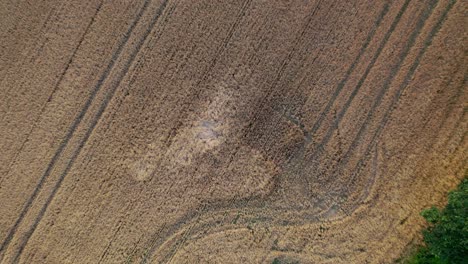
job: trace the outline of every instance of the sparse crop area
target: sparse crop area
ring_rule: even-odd
[[[423,239],[421,231],[427,224],[419,212],[433,205],[441,208],[448,192],[461,182],[467,167],[467,54],[465,30],[466,2],[457,0],[333,1],[312,0],[274,1],[107,0],[67,1],[0,0],[0,203],[0,263],[393,263],[413,244],[432,241],[428,232]],[[426,211],[425,218],[436,223],[430,230],[436,232],[448,211]]]

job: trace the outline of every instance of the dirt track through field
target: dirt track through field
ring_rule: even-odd
[[[466,3],[454,0],[435,0],[378,2],[306,1],[240,1],[224,2],[169,0],[35,2],[27,1],[2,1],[1,62],[0,151],[0,199],[5,205],[0,211],[0,263],[272,263],[275,259],[283,263],[385,263],[394,261],[417,239],[424,222],[418,212],[431,204],[443,204],[446,193],[466,175],[466,42],[463,25]]]

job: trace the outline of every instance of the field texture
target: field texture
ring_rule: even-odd
[[[432,204],[443,205],[447,190],[453,189],[464,176],[467,165],[467,33],[467,1],[447,0],[342,1],[338,0],[238,0],[234,1],[188,0],[0,0],[0,263],[391,263],[419,240],[424,221],[418,212]]]

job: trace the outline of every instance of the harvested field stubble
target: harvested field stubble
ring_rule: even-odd
[[[418,212],[429,205],[443,203],[446,192],[456,186],[466,171],[466,159],[466,37],[464,33],[466,2],[451,0],[341,1],[222,1],[148,0],[122,1],[5,1],[0,1],[0,73],[1,77],[0,130],[0,263],[273,263],[390,263],[401,256],[408,244],[421,238],[417,235],[424,223]]]

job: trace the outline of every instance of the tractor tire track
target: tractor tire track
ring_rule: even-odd
[[[31,134],[36,128],[40,119],[44,113],[47,106],[62,83],[63,80],[75,57],[91,27],[94,23],[97,15],[102,7],[103,2],[102,0],[98,6],[97,5],[96,11],[81,37],[78,42],[78,44],[73,51],[72,54],[67,62],[65,67],[63,71],[61,72],[59,77],[52,91],[49,95],[47,101],[45,102],[40,110],[40,113],[34,121],[33,125],[27,134],[27,138],[23,141],[19,150],[15,153],[4,177],[0,178],[0,186],[3,179],[7,177],[10,173],[11,169],[15,164],[18,156],[23,150],[25,145],[30,139]]]
[[[258,206],[252,212],[246,204],[250,201],[247,199],[243,206],[240,204],[228,209],[226,207],[218,206],[210,208],[205,208],[198,214],[173,232],[163,240],[156,241],[153,245],[154,249],[151,250],[147,257],[151,257],[156,251],[162,247],[168,247],[167,252],[160,263],[170,263],[172,259],[176,254],[179,249],[183,248],[184,242],[192,237],[200,235],[204,237],[210,235],[222,232],[244,228],[254,221],[258,223],[268,223],[269,226],[299,226],[304,224],[303,222],[291,221],[288,217],[288,212],[280,209],[275,209],[273,211],[264,210]],[[306,223],[316,223],[326,219],[333,221],[341,220],[350,216],[332,198],[330,205],[319,212],[312,215],[308,214],[303,217],[309,221]],[[242,220],[235,224],[234,221],[238,221],[238,217],[233,217],[237,211],[239,214],[239,208],[248,209],[242,211]],[[341,213],[331,219],[326,215],[333,210],[337,210]],[[208,213],[211,213],[209,219],[200,219]],[[181,230],[185,225],[190,225],[186,230]],[[162,245],[167,242],[171,245]],[[182,238],[177,238],[178,235]],[[145,260],[142,264],[147,262]]]
[[[400,21],[408,6],[411,1],[410,0],[406,0],[399,12],[392,23],[389,29],[382,40],[376,52],[371,60],[368,65],[364,73],[355,87],[339,113],[332,124],[328,129],[325,136],[319,144],[317,144],[316,149],[311,156],[315,158],[320,157],[323,152],[324,147],[329,141],[331,139],[334,132],[338,127],[339,124],[346,113],[352,102],[360,90],[364,82],[366,81],[369,74],[373,68],[376,62],[380,56],[388,41],[390,37],[396,28]],[[332,97],[333,102],[332,103],[337,99]],[[315,128],[318,129],[318,127]]]
[[[322,2],[323,1],[319,0],[317,4],[314,8],[312,12],[307,17],[303,27],[302,26],[301,32],[296,38],[288,54],[281,64],[276,74],[276,76],[266,93],[263,100],[260,101],[259,105],[260,105],[259,109],[263,109],[268,101],[268,100],[274,89],[278,84],[284,71],[295,53],[299,44],[302,40],[308,28],[319,8]],[[305,138],[305,142],[296,153],[298,154],[293,154],[293,157],[290,157],[287,163],[290,163],[296,156],[300,156],[300,152],[301,154],[305,148],[305,145],[309,142],[311,137],[309,132],[305,128],[303,125],[299,125],[299,128],[303,131]],[[250,122],[250,125],[245,129],[250,130],[252,124],[256,121],[255,119]],[[274,182],[279,182],[279,180],[275,175]],[[274,184],[275,188],[279,187],[278,184]],[[248,131],[244,132],[248,134]],[[301,128],[304,127],[304,129]]]
[[[468,78],[450,60],[461,54],[459,40],[463,36],[449,37],[461,29],[454,24],[462,17],[455,0],[385,1],[375,6],[362,1],[345,5],[318,0],[292,7],[285,5],[279,11],[247,0],[233,4],[206,18],[199,16],[208,5],[178,7],[177,1],[147,0],[148,6],[129,35],[124,35],[145,1],[140,1],[128,11],[112,40],[99,61],[102,68],[89,79],[83,98],[74,104],[70,116],[41,160],[26,194],[21,197],[3,229],[6,236],[16,219],[17,226],[4,250],[0,250],[0,262],[10,263],[51,260],[78,261],[83,255],[89,261],[157,262],[161,263],[207,259],[228,259],[231,253],[241,257],[255,255],[266,261],[331,261],[368,260],[366,242],[383,243],[396,219],[389,219],[379,227],[380,211],[389,207],[406,221],[406,207],[385,200],[399,185],[397,181],[386,194],[382,183],[391,180],[415,182],[410,174],[426,168],[418,156],[405,160],[405,155],[441,150],[436,156],[459,163],[467,160],[449,153],[464,149],[454,141],[464,140],[465,115],[463,86]],[[192,138],[179,130],[204,112],[196,107],[210,101],[223,68],[247,67],[249,74],[233,85],[241,91],[259,88],[258,92],[243,94],[248,101],[240,106],[232,103],[246,117],[236,117],[228,125],[236,128],[235,133],[223,133],[223,148],[196,159],[190,166],[174,172],[144,167],[145,163],[164,165],[154,150],[164,154],[168,145],[182,145]],[[63,67],[47,80],[48,92],[43,99],[58,85],[54,101],[82,62],[81,56],[110,10],[104,5],[78,53],[59,87],[60,74],[98,3],[94,1],[92,5],[86,5],[85,23],[74,31],[73,42],[68,41],[66,58],[60,52]],[[32,121],[4,164],[8,182],[13,185],[13,174],[20,174],[24,163],[21,159],[38,137],[31,127],[41,128],[51,109],[36,100],[37,115],[27,118]],[[255,159],[253,165],[269,181],[267,186],[258,184],[261,179],[233,186],[230,181],[237,176],[252,176],[241,168],[251,165],[249,159],[239,165],[243,173],[237,173],[237,159],[242,147],[251,147],[275,167],[265,173]],[[139,159],[150,178],[133,177],[128,165]],[[358,243],[338,252],[328,245],[347,242],[347,233],[353,233]],[[404,137],[393,145],[394,131],[408,118],[416,123],[403,126]],[[414,117],[411,113],[413,93],[424,95]],[[416,150],[405,144],[422,132],[427,132]],[[69,128],[77,118],[91,95],[90,104],[67,139]],[[93,96],[92,91],[107,66],[115,62]],[[179,27],[193,24],[202,34],[189,35]],[[393,32],[387,32],[406,2],[407,6]],[[122,36],[127,38],[120,55],[113,59]],[[89,228],[102,231],[103,236],[94,240]],[[376,55],[386,34],[390,35],[380,55]],[[442,146],[446,135],[454,135],[449,146]],[[153,25],[146,30],[156,10],[160,10]],[[415,170],[404,170],[414,160],[418,161]],[[258,55],[253,44],[265,42]],[[221,15],[227,16],[228,21],[216,26]],[[437,87],[453,83],[448,90],[441,92]],[[403,169],[395,178],[380,178]],[[49,252],[47,245],[66,245]],[[443,61],[444,65],[427,67],[433,61]],[[103,174],[102,182],[93,183],[94,177]],[[114,126],[116,119],[132,121]],[[220,247],[226,243],[232,245],[233,251]],[[21,85],[21,81],[7,79],[8,83]],[[434,83],[430,75],[433,70],[438,77]],[[73,226],[84,216],[84,225]],[[174,9],[178,19],[168,18]],[[116,137],[103,142],[110,132]],[[82,179],[84,170],[93,174]],[[204,47],[196,49],[193,43],[201,43]],[[303,122],[304,115],[309,116],[308,125]],[[445,124],[441,132],[432,131]],[[391,151],[385,149],[388,138]],[[318,45],[331,45],[324,50]],[[255,81],[244,84],[249,77]],[[144,108],[151,103],[152,111]],[[456,76],[449,76],[456,69]]]
[[[390,5],[389,3],[385,3],[383,9],[379,15],[372,29],[369,33],[364,43],[355,59],[350,66],[346,72],[343,78],[337,86],[331,98],[328,102],[324,110],[320,113],[319,117],[310,130],[308,134],[314,135],[320,127],[327,114],[328,114],[332,106],[341,92],[348,81],[349,77],[353,72],[359,62],[366,51],[382,21],[388,12]],[[406,9],[406,7],[409,1],[406,1],[402,8]]]
[[[338,217],[334,220],[344,219],[342,218],[347,217],[358,207],[354,207],[354,210],[353,210],[349,212],[346,210],[342,209],[339,205],[340,203],[335,201],[332,205],[338,206],[338,209],[345,213],[345,216]],[[322,212],[316,215],[318,216],[315,217],[319,217],[321,215],[326,215],[327,212],[332,209],[333,206],[330,206],[329,208]],[[429,16],[428,14],[422,21],[422,24],[425,24],[424,23]],[[367,198],[367,196],[365,195],[359,199],[361,201]],[[417,34],[413,33],[413,35],[418,35],[420,29],[416,31]],[[430,9],[432,10],[435,6],[435,3]],[[407,79],[411,79],[411,77],[407,77]],[[370,145],[368,149],[372,149]],[[421,25],[421,29],[423,27],[423,25]],[[184,224],[179,225],[182,226],[186,224]],[[194,228],[192,227],[190,230],[191,230]],[[408,46],[412,46],[412,43],[411,45]],[[334,200],[332,199],[331,199],[332,201]],[[211,209],[210,212],[212,212]],[[318,218],[317,218],[318,220],[320,219]],[[185,234],[184,238],[186,236]],[[222,208],[221,211],[223,210]],[[172,256],[174,255],[173,253]]]
[[[178,230],[192,221],[192,219],[198,218],[201,216],[199,210],[194,210],[194,212],[188,214],[180,219],[174,224],[166,231],[164,236],[156,240],[150,247],[147,253],[147,257],[152,256],[155,252],[159,246],[161,246],[164,242],[163,237],[169,237],[178,232]],[[275,81],[271,86],[270,92],[272,90],[279,80],[288,62],[293,55],[296,49],[298,44],[304,36],[307,28],[318,9],[320,5],[321,1],[320,1],[308,17],[306,22],[301,32],[296,39],[294,43],[293,47],[281,65],[278,71],[276,76]],[[235,201],[229,205],[225,205],[222,201],[212,209],[219,211],[226,210],[228,206],[234,208],[230,210],[238,210],[241,208],[248,208],[247,204],[251,201],[255,201],[260,198],[252,197],[245,198]],[[385,5],[383,9],[380,13],[374,26],[372,32],[368,34],[367,41],[361,50],[365,50],[364,46],[367,47],[376,30],[380,24],[383,18],[388,11],[388,5]],[[275,177],[274,181],[276,182],[279,180]],[[206,210],[211,212],[213,210]],[[278,187],[273,188],[277,189]]]
[[[204,72],[200,80],[196,83],[196,87],[200,86],[208,77],[209,72],[214,68],[219,58],[227,47],[235,31],[240,23],[252,1],[250,0],[246,0],[243,4],[239,12],[235,21],[229,29],[227,36],[223,40],[221,46],[219,46],[213,59],[208,67]],[[142,263],[146,263],[149,257],[154,253],[153,251],[159,243],[154,242],[154,244],[152,243],[146,251],[145,249],[145,256],[143,256]],[[167,140],[167,144],[169,147],[172,143],[173,138],[176,134],[176,131],[182,126],[182,122],[179,122],[176,126],[172,128]],[[196,210],[186,218],[191,219],[201,214]],[[194,93],[190,98],[198,97],[198,93]],[[174,233],[179,229],[174,228]],[[181,113],[186,112],[182,108]],[[158,233],[162,232],[160,230]],[[159,241],[162,243],[164,241]]]
[[[102,115],[106,109],[109,103],[123,79],[127,74],[130,68],[141,49],[143,45],[146,41],[152,30],[167,6],[168,0],[164,0],[152,18],[149,25],[143,35],[143,38],[138,41],[129,58],[125,64],[122,71],[118,76],[116,81],[111,84],[113,84],[106,96],[98,111],[92,120],[89,128],[75,151],[69,161],[65,169],[54,186],[52,191],[42,208],[34,223],[23,239],[15,256],[14,257],[14,262],[17,262],[27,244],[43,217],[47,209],[61,185],[66,176],[72,167],[76,159],[79,155],[84,146],[90,137]],[[131,35],[131,33],[147,8],[150,1],[148,0],[144,4],[129,30],[125,35],[124,45],[119,46],[119,55]],[[98,89],[102,86],[105,80],[110,73],[118,57],[113,55],[112,66],[106,69],[106,76],[103,76],[102,81],[98,83]]]
[[[110,62],[94,87],[89,98],[69,129],[65,137],[59,146],[44,173],[41,177],[31,196],[27,201],[17,220],[9,232],[6,238],[0,247],[0,252],[2,255],[0,259],[3,259],[3,255],[16,232],[17,229],[23,220],[42,188],[44,183],[49,176],[53,168],[70,140],[73,136],[76,129],[80,123],[95,97],[100,90],[108,76],[109,76],[116,62],[123,50],[138,22],[147,8],[151,0],[146,0],[121,41],[119,43],[116,51],[112,55]],[[68,164],[73,164],[71,159]],[[60,179],[57,184],[61,183]],[[52,194],[56,193],[55,189]]]
[[[357,174],[357,173],[366,161],[372,149],[377,143],[377,139],[381,134],[386,126],[395,107],[399,101],[401,95],[408,86],[412,79],[419,65],[421,60],[428,48],[431,44],[433,39],[442,26],[444,21],[445,21],[449,12],[455,4],[457,0],[450,0],[450,1],[436,24],[432,29],[424,42],[424,46],[418,53],[415,59],[407,73],[403,81],[393,96],[392,100],[383,117],[379,125],[371,139],[369,144],[364,154],[358,162],[353,170],[352,176],[349,181],[349,183],[353,182]],[[358,134],[354,140],[352,146],[356,146],[360,141],[362,137],[364,129],[367,127],[369,121],[374,114],[369,113],[367,122],[363,124]],[[343,159],[344,163],[339,166],[341,172],[349,159],[352,149],[351,147]]]
[[[104,251],[99,259],[98,264],[102,263],[102,262],[107,255],[110,247],[115,241],[115,239],[117,235],[120,231],[123,225],[123,223],[119,221],[117,228],[112,237],[109,241],[109,242],[106,247]]]
[[[444,117],[441,122],[437,127],[436,131],[440,131],[444,126],[448,120],[448,116],[452,113],[454,106],[454,102],[462,93],[465,86],[466,78],[461,80],[460,84],[457,84],[457,88],[455,94],[448,100],[450,101],[448,109],[445,112]],[[351,211],[355,211],[361,204],[360,203],[368,197],[370,192],[371,188],[377,180],[375,179],[379,176],[376,173],[375,168],[373,174],[369,178],[369,180],[364,188],[363,194],[361,195],[361,199],[353,201],[356,204],[351,207]],[[452,85],[455,85],[456,78],[455,78],[457,74],[454,74],[450,80],[442,86],[444,87]],[[425,147],[426,151],[430,151],[431,148],[432,150],[437,143],[435,140]],[[375,156],[379,154],[377,151],[379,149],[377,144],[374,144],[374,151],[369,152],[369,155]],[[458,72],[463,72],[461,66],[457,66]],[[355,177],[361,169],[361,168],[359,168],[356,173],[351,174]],[[417,135],[415,131],[411,135],[412,139]],[[375,159],[372,165],[374,168],[376,167],[376,162]],[[428,125],[429,120],[425,122],[424,127]],[[410,145],[407,145],[406,150],[407,152]],[[453,127],[457,127],[456,123]],[[371,154],[372,152],[376,152],[375,154]],[[401,165],[404,166],[405,162]],[[349,189],[345,191],[349,191]],[[366,158],[369,159],[370,157]],[[463,115],[460,116],[463,117]]]
[[[129,80],[125,86],[120,89],[122,94],[125,94],[125,92],[132,88],[135,80],[140,72],[139,67],[143,62],[148,51],[143,49],[138,57],[140,58],[134,62],[132,66],[133,70],[129,74]],[[115,99],[112,100],[117,101],[113,104],[116,105],[109,114],[108,123],[103,130],[102,134],[104,135],[108,130],[116,116],[120,107],[123,102],[123,97],[126,95],[120,96],[115,95]],[[171,7],[167,6],[164,11],[164,20],[159,20],[159,27],[161,32],[165,30],[166,23],[176,7],[178,2],[174,4],[174,0]],[[93,142],[93,149],[88,154],[92,156],[95,152],[95,150],[100,148],[102,141]],[[151,41],[156,41],[161,34],[157,36],[149,36],[146,46],[151,46]],[[75,189],[73,187],[72,191]]]
[[[306,32],[318,11],[323,1],[322,0],[318,0],[317,3],[310,14],[306,18],[306,20],[300,31],[299,35],[293,40],[292,46],[287,55],[283,60],[281,64],[276,73],[275,77],[273,81],[269,86],[265,93],[265,96],[263,96],[263,100],[260,100],[258,109],[272,108],[267,105],[267,104],[274,90],[277,86],[283,75],[283,74],[295,53],[297,52],[299,45],[303,40],[306,34]],[[280,183],[281,179],[278,175],[273,175],[273,188],[271,194],[277,192],[280,187]],[[255,115],[244,129],[244,134],[247,134],[251,132],[253,125],[256,122]],[[253,197],[248,199],[255,198]]]
[[[251,0],[247,0],[243,3],[235,21],[229,29],[227,36],[223,39],[222,44],[218,48],[213,59],[208,67],[202,75],[200,80],[194,85],[197,87],[207,79],[209,72],[213,69],[222,53],[224,52],[233,36],[235,31],[240,23],[252,1]],[[146,263],[149,257],[153,255],[153,252],[160,243],[155,242],[157,241],[164,242],[159,240],[157,235],[154,240],[145,251],[145,256],[143,256],[142,263]],[[172,143],[173,138],[176,134],[176,131],[182,126],[182,122],[179,122],[176,126],[172,128],[167,139],[167,144],[169,147]],[[198,215],[200,215],[199,210],[194,210],[193,212],[186,216],[187,220],[194,218]],[[190,98],[198,97],[198,93],[194,93]],[[173,225],[173,232],[175,232],[179,229],[174,227],[177,225]],[[181,113],[186,112],[182,108]],[[161,229],[158,233],[162,233]]]
[[[416,40],[430,15],[433,11],[437,1],[433,1],[430,6],[428,12],[425,13],[418,22],[415,30],[412,34],[401,56],[399,61],[396,66],[392,69],[391,73],[385,81],[382,89],[378,92],[373,104],[368,113],[355,138],[352,143],[343,157],[343,164],[346,164],[348,161],[352,152],[360,142],[360,139],[364,136],[364,132],[368,125],[370,121],[373,117],[376,110],[381,104],[385,94],[386,94],[390,87],[390,86],[400,70],[406,58],[410,52],[416,41]],[[420,56],[421,52],[416,59],[416,61],[419,65]]]
[[[62,72],[52,92],[49,96],[48,100],[41,109],[41,112],[36,119],[32,127],[28,133],[28,137],[22,144],[19,150],[15,155],[9,167],[5,177],[0,178],[0,184],[9,174],[15,162],[17,157],[22,151],[25,145],[29,140],[29,138],[33,130],[36,128],[38,121],[44,112],[47,104],[53,96],[62,82],[64,77],[83,42],[92,25],[95,21],[95,19],[101,8],[103,3],[103,0],[96,9],[96,11],[82,36],[79,41],[78,46],[74,50],[65,68]],[[5,239],[2,243],[0,247],[0,261],[2,260],[4,251],[10,242],[15,233],[18,226],[31,206],[33,201],[36,197],[40,190],[47,176],[50,172],[49,165],[48,170],[45,171],[49,173],[47,173],[42,176],[40,180],[32,194],[26,203],[26,204],[12,228]],[[63,147],[62,149],[59,148],[52,159],[51,163],[55,163],[55,162],[58,157],[57,153],[63,151]]]
[[[309,131],[299,120],[289,120],[300,128],[303,133],[305,137],[304,142],[296,152],[291,155],[288,159],[288,163],[292,163],[300,160],[304,156],[305,150],[308,145],[312,141],[312,137],[317,131],[321,125],[321,123],[330,109],[336,99],[347,82],[351,74],[352,73],[374,37],[375,33],[379,27],[389,10],[390,6],[387,2],[378,16],[376,21],[367,36],[362,47],[360,49],[358,55],[352,63],[346,72],[345,75],[338,85],[332,97],[327,104],[327,105],[320,115],[318,119]]]
[[[305,154],[306,149],[312,141],[312,137],[320,127],[322,122],[328,113],[347,82],[352,73],[366,51],[382,21],[389,10],[389,4],[385,4],[377,19],[367,37],[357,56],[348,69],[343,78],[338,85],[332,97],[328,102],[327,105],[320,115],[318,120],[316,121],[311,130],[304,134],[305,138],[303,143],[297,151],[289,158],[288,163],[297,163],[298,166],[301,166],[301,161]],[[366,74],[361,78],[360,82],[364,82],[368,73],[373,66],[387,42],[391,34],[400,20],[401,17],[406,10],[410,0],[406,0],[400,9],[390,28],[387,32],[376,53],[366,69]],[[305,187],[303,188],[310,189],[306,186],[310,186],[308,177],[301,177],[300,184]],[[320,150],[322,144],[319,144],[317,149]],[[312,156],[316,155],[315,151]],[[331,135],[332,131],[329,130]]]

